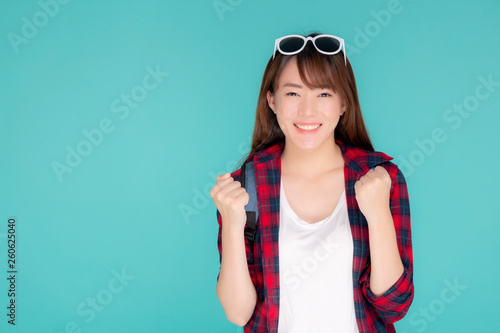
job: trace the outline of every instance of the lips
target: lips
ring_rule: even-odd
[[[294,126],[300,129],[301,130],[308,131],[312,131],[317,129],[323,124],[319,123],[294,123]]]

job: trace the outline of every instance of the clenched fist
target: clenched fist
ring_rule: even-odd
[[[355,195],[359,208],[367,220],[374,220],[378,217],[383,216],[389,212],[390,214],[390,207],[389,203],[390,197],[390,192],[392,181],[390,176],[385,168],[381,166],[376,166],[375,168],[370,170],[355,183]]]
[[[230,172],[216,177],[216,184],[211,189],[210,194],[214,203],[221,215],[223,223],[231,223],[232,226],[244,228],[246,221],[245,205],[247,205],[249,200],[249,196],[245,189],[241,187],[241,183],[235,180],[230,176]]]

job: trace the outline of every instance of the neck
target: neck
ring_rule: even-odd
[[[316,149],[311,149],[305,150],[293,145],[285,143],[285,147],[281,156],[282,171],[284,166],[285,172],[289,174],[299,175],[308,178],[313,178],[331,170],[344,167],[344,161],[340,147],[335,142],[333,138],[332,139]]]

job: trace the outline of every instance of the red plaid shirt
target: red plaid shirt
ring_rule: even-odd
[[[372,152],[335,140],[341,149],[345,163],[344,171],[347,207],[354,246],[353,261],[353,287],[355,311],[359,332],[396,332],[393,323],[403,318],[407,312],[414,296],[413,279],[413,262],[411,237],[409,200],[405,179],[399,168],[389,160],[393,158],[381,152]],[[281,154],[284,147],[284,141],[249,156],[247,160],[253,160],[255,168],[259,213],[259,221],[253,253],[247,239],[245,238],[247,261],[251,278],[257,293],[257,302],[253,315],[244,327],[244,332],[276,333],[278,328],[280,292],[278,241],[279,237],[280,187]],[[355,196],[354,183],[372,168],[379,164],[387,170],[392,180],[390,196],[390,207],[396,231],[398,248],[404,267],[404,272],[396,282],[384,294],[377,297],[370,291],[370,262],[369,239],[367,221],[359,209]],[[222,224],[221,215],[217,209],[217,218],[219,226],[218,241],[220,260],[222,259],[221,228]],[[230,175],[239,182],[241,168]]]

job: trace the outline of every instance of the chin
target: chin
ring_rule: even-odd
[[[302,138],[286,139],[286,141],[293,145],[298,149],[305,150],[313,150],[320,149],[326,145],[330,140],[334,141],[333,137],[330,137],[322,138],[317,137],[315,138],[306,139]]]
[[[314,150],[320,147],[321,145],[320,143],[316,142],[294,142],[294,144],[298,149],[307,150]]]

